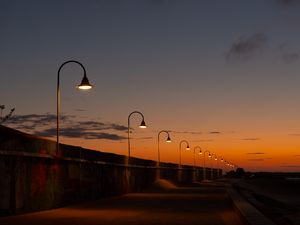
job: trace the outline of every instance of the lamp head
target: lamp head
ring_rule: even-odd
[[[217,157],[215,157],[214,160],[217,161]]]
[[[147,128],[147,127],[144,120],[143,119],[139,127],[145,129],[143,128]]]
[[[202,150],[200,150],[199,153],[201,156],[203,154]]]
[[[166,142],[169,143],[171,142],[170,136],[168,135]]]
[[[208,157],[211,158],[212,157],[210,153],[209,153]]]
[[[88,90],[92,88],[93,87],[89,82],[88,78],[87,78],[85,74],[81,82],[81,84],[77,85],[77,88],[83,90]]]
[[[186,150],[190,150],[189,144],[188,146],[187,144]]]
[[[222,157],[221,162],[223,162],[224,161]]]

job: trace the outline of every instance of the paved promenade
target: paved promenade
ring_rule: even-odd
[[[223,225],[242,225],[243,222],[234,210],[226,194],[224,187],[209,185],[197,187],[174,188],[158,187],[142,193],[133,193],[117,197],[102,199],[92,202],[80,204],[58,209],[10,217],[0,218],[0,225],[23,225],[28,224],[35,225],[60,225],[64,224],[81,225],[156,225],[164,224],[167,225]]]

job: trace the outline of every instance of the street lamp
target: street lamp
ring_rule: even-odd
[[[160,139],[160,134],[162,133],[166,133],[167,135],[167,137],[166,142],[169,143],[171,142],[171,140],[169,132],[165,130],[162,130],[158,132],[158,155],[157,168],[156,172],[157,172],[156,176],[158,180],[160,177],[160,143],[159,145]]]
[[[213,181],[213,161],[211,161],[211,178]],[[217,160],[217,156],[214,154],[210,155],[212,156],[211,159],[212,160],[218,161]],[[214,156],[214,157],[213,158],[213,156]]]
[[[211,158],[211,154],[210,151],[206,150],[205,152],[204,150],[203,156],[204,154],[203,161],[203,180],[206,181],[206,175],[205,160],[205,154],[208,153],[209,153],[208,157]]]
[[[217,166],[217,167],[219,171],[218,175],[219,173],[219,177],[222,177],[222,164],[221,167],[219,162],[223,163],[224,160],[222,156],[220,156],[216,159],[218,159]]]
[[[170,136],[169,132],[165,130],[161,130],[158,134],[158,166],[160,166],[160,147],[159,143],[160,139],[160,134],[162,133],[166,133],[167,134],[167,138],[166,142],[169,143],[171,142]]]
[[[201,150],[197,153],[199,154],[202,154],[202,151],[200,146],[196,146],[195,148],[194,146],[194,162],[193,177],[193,181],[195,181],[196,175],[196,149],[197,149]]]
[[[145,129],[143,128],[147,128],[146,124],[144,120],[144,116],[141,112],[137,111],[133,111],[133,112],[129,114],[128,119],[128,157],[130,157],[130,117],[134,114],[139,114],[142,118],[142,119],[141,123],[139,127]]]
[[[86,71],[84,67],[80,62],[73,60],[69,60],[67,61],[66,61],[59,67],[57,75],[57,123],[56,132],[57,140],[56,151],[56,155],[60,154],[59,153],[59,131],[60,125],[59,127],[60,117],[60,72],[63,66],[69,63],[75,63],[79,65],[83,70],[83,77],[81,83],[78,85],[77,86],[78,89],[84,90],[88,90],[92,88],[93,86],[90,84],[88,79],[86,75]]]
[[[181,145],[184,143],[186,143],[187,147],[186,146],[186,150],[190,150],[189,144],[186,140],[182,140],[179,145],[179,168],[181,168]]]

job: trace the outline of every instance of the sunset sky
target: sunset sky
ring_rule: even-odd
[[[56,83],[58,67],[65,61],[72,59],[80,61],[86,68],[88,78],[95,88],[85,93],[74,88],[82,79],[82,70],[77,64],[68,64],[61,70],[62,143],[78,145],[87,148],[120,154],[127,154],[127,117],[133,111],[138,110],[144,114],[148,129],[138,129],[141,118],[137,115],[132,116],[132,156],[157,160],[157,133],[161,130],[171,130],[172,143],[162,143],[166,135],[161,135],[161,161],[178,163],[179,141],[185,140],[189,141],[192,151],[182,151],[182,164],[193,164],[193,148],[198,145],[204,150],[208,150],[249,171],[300,171],[300,1],[296,0],[136,0],[62,0],[42,1],[0,0],[0,53],[1,83],[0,105],[5,104],[7,113],[12,108],[16,108],[14,117],[4,125],[55,140],[56,116]],[[197,163],[202,166],[202,156],[198,156]]]

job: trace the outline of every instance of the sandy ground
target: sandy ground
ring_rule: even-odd
[[[39,224],[48,225],[65,224],[80,225],[120,225],[124,224],[133,225],[137,224],[141,225],[145,224],[150,225],[170,224],[175,225],[195,225],[199,224],[204,225],[239,225],[243,224],[240,218],[234,210],[227,196],[224,188],[211,186],[189,187],[179,188],[172,184],[165,181],[160,181],[160,183],[156,183],[151,191],[142,193],[134,193],[112,198],[101,199],[96,201],[58,209],[28,214],[17,216],[0,218],[0,225],[7,225]]]

